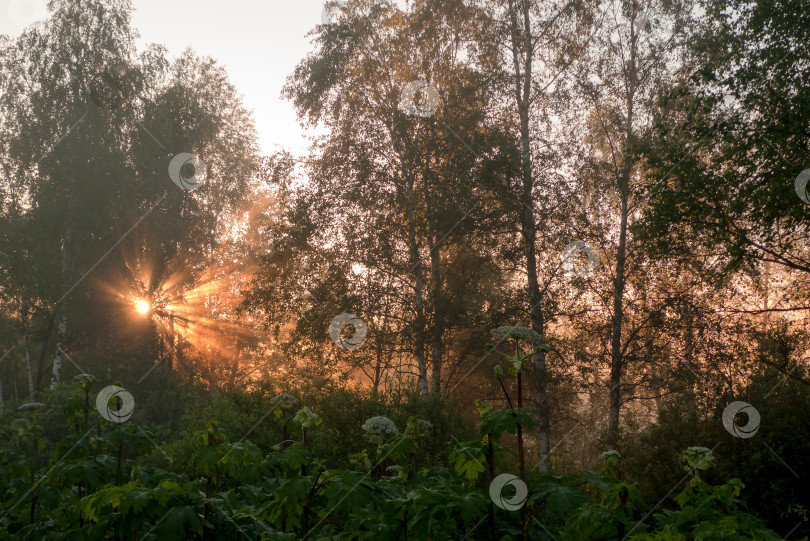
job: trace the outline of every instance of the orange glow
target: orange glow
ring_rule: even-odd
[[[162,255],[151,250],[152,243],[139,237],[138,229],[120,249],[126,268],[99,281],[99,285],[133,317],[148,319],[162,346],[162,351],[176,351],[173,358],[179,361],[172,367],[180,373],[194,367],[194,377],[210,387],[222,388],[237,386],[247,388],[252,380],[267,372],[266,364],[269,358],[281,359],[274,339],[266,340],[261,320],[236,312],[243,300],[242,292],[255,275],[258,258],[253,252],[243,253],[245,243],[258,253],[264,238],[258,224],[262,224],[281,211],[275,209],[275,199],[270,194],[263,198],[259,195],[242,214],[226,224],[221,244],[214,253],[192,254],[193,258],[175,256],[157,265]],[[196,258],[201,255],[206,257],[206,265]]]

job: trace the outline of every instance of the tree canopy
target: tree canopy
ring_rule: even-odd
[[[52,0],[47,18],[14,37],[0,36],[0,428],[9,443],[0,445],[0,538],[168,539],[172,536],[353,539],[793,539],[810,534],[802,476],[806,474],[808,385],[810,229],[810,14],[800,0],[497,0],[329,1],[308,35],[312,46],[288,76],[280,97],[291,104],[313,144],[303,155],[261,151],[253,118],[223,65],[190,49],[173,56],[162,44],[140,44],[129,0]]]

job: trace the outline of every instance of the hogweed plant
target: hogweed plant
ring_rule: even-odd
[[[389,418],[382,416],[375,416],[365,421],[361,427],[364,431],[370,443],[376,446],[376,454],[380,467],[380,476],[384,475],[386,471],[386,457],[391,454],[389,450],[390,443],[399,435],[399,430],[395,423]],[[372,465],[365,451],[358,457],[358,461],[366,466],[367,472],[371,473]]]
[[[759,519],[741,509],[739,478],[714,487],[701,477],[715,459],[707,448],[688,448],[683,455],[684,466],[699,473],[675,499],[680,509],[654,508],[642,501],[637,484],[621,479],[621,456],[615,450],[603,453],[594,471],[532,477],[522,501],[513,502],[508,490],[493,496],[492,488],[500,458],[516,452],[499,443],[504,433],[517,434],[517,426],[532,427],[527,411],[496,410],[489,404],[476,402],[481,416],[478,440],[458,443],[450,452],[450,469],[441,457],[435,462],[422,446],[439,433],[427,422],[411,416],[403,428],[384,417],[364,423],[369,449],[384,450],[389,465],[377,471],[329,467],[310,450],[313,429],[322,424],[318,415],[304,407],[293,417],[292,444],[283,450],[278,444],[265,455],[245,438],[230,443],[227,433],[214,422],[187,436],[196,445],[189,473],[162,470],[138,463],[138,457],[153,451],[149,428],[131,423],[116,427],[103,421],[103,437],[70,434],[52,447],[47,476],[32,458],[34,448],[44,450],[47,439],[34,428],[42,411],[26,407],[5,430],[12,432],[0,448],[0,503],[7,514],[0,513],[0,539],[275,539],[281,541],[306,538],[315,541],[342,539],[471,539],[545,539],[654,541],[699,539],[780,540]],[[118,483],[116,457],[122,437],[131,453],[123,461],[132,474]],[[75,392],[78,424],[81,400]],[[518,488],[517,477],[513,478],[507,486]]]
[[[298,411],[295,416],[295,420],[300,424],[302,432],[302,444],[307,445],[307,429],[318,426],[324,421],[320,416],[311,411],[308,407],[305,406]]]
[[[525,481],[525,458],[523,434],[524,428],[531,430],[537,427],[532,415],[540,412],[523,408],[523,374],[532,364],[534,354],[550,350],[549,346],[542,345],[534,348],[534,344],[542,342],[542,336],[532,329],[516,326],[492,328],[491,333],[500,342],[510,339],[514,342],[515,354],[500,353],[509,364],[509,372],[517,378],[517,408],[515,408],[504,383],[504,370],[499,364],[495,366],[494,371],[506,399],[510,407],[509,413],[512,417],[517,438],[519,474],[521,480]],[[521,507],[521,538],[526,540],[528,517],[525,507]],[[526,352],[521,346],[521,342],[527,342],[530,346]],[[488,345],[487,351],[496,351],[495,345]]]
[[[598,458],[605,464],[597,467],[594,470],[601,475],[609,477],[618,477],[618,466],[621,456],[619,452],[615,450],[609,450],[600,454]]]
[[[276,396],[273,400],[273,409],[272,411],[276,419],[280,420],[282,429],[282,437],[281,448],[286,449],[292,441],[289,438],[290,420],[287,414],[299,401],[293,396],[287,393],[283,393]]]
[[[406,428],[402,438],[409,443],[408,448],[412,473],[415,473],[417,469],[417,458],[418,456],[419,467],[424,467],[425,463],[425,459],[422,444],[423,439],[430,435],[433,429],[432,424],[425,420],[416,418],[412,416],[408,420]]]
[[[88,430],[90,400],[89,396],[91,387],[99,380],[91,374],[83,373],[78,375],[73,378],[80,392],[84,392],[84,398],[82,406],[82,432],[87,434]],[[77,497],[82,500],[85,482],[81,479],[77,484]],[[80,528],[83,524],[83,519],[80,515]],[[120,461],[119,463],[119,476],[120,474]]]
[[[689,447],[684,451],[682,459],[685,464],[683,470],[694,473],[691,482],[692,487],[696,487],[701,480],[700,472],[710,469],[714,464],[714,458],[713,453],[710,449],[703,447]]]
[[[33,524],[40,495],[40,490],[34,490],[38,476],[38,465],[39,451],[45,450],[44,433],[43,427],[39,422],[37,413],[45,404],[34,402],[30,402],[18,408],[26,417],[16,419],[11,423],[13,432],[17,437],[19,451],[26,460],[25,462],[29,475],[28,481],[33,491],[29,509],[29,524]],[[26,447],[30,449],[30,466],[29,468],[28,456]]]
[[[542,341],[542,337],[536,332],[528,328],[515,326],[499,327],[491,330],[493,337],[502,341],[509,339],[514,340],[515,354],[511,355],[506,353],[501,353],[510,366],[508,371],[517,378],[517,408],[515,408],[503,380],[505,375],[503,369],[500,365],[496,365],[494,369],[497,378],[506,399],[509,404],[513,417],[518,421],[516,429],[517,435],[518,455],[520,478],[525,480],[525,461],[523,435],[524,423],[517,419],[523,413],[528,413],[523,411],[523,374],[531,365],[534,354],[544,351],[550,351],[549,347],[544,345],[524,351],[520,342],[527,342],[531,345]],[[495,345],[487,345],[487,351],[495,351]]]
[[[89,400],[90,389],[98,380],[96,377],[90,374],[85,373],[77,375],[73,378],[79,390],[84,393],[83,414],[83,419],[82,432],[88,432]]]

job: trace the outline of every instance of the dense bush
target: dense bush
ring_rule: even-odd
[[[792,539],[810,534],[810,514],[807,506],[810,501],[810,488],[805,481],[810,475],[810,442],[807,437],[810,432],[810,387],[798,381],[786,380],[778,371],[766,371],[754,378],[754,382],[734,397],[724,396],[708,415],[679,403],[669,404],[660,414],[658,421],[635,436],[626,439],[621,447],[627,476],[638,482],[646,501],[658,501],[684,476],[677,459],[678,451],[689,446],[703,446],[715,449],[716,467],[708,480],[739,479],[745,484],[748,504],[773,529],[786,533],[793,530]],[[743,400],[755,406],[761,416],[760,426],[755,436],[747,439],[735,438],[723,428],[721,414],[725,406],[735,400]],[[806,374],[800,368],[792,375],[806,380]]]
[[[94,409],[95,393],[65,386],[40,406],[5,412],[5,443],[0,450],[0,539],[314,539],[565,539],[582,540],[781,539],[745,509],[740,497],[744,484],[738,479],[709,481],[715,455],[703,447],[672,455],[688,478],[670,510],[652,506],[643,496],[645,489],[618,474],[626,468],[618,452],[604,453],[596,470],[554,477],[527,471],[528,498],[509,509],[509,484],[493,500],[488,491],[495,474],[513,464],[514,450],[501,444],[501,436],[530,426],[530,410],[495,410],[481,403],[477,434],[446,404],[423,402],[409,395],[384,397],[370,392],[323,387],[295,389],[282,398],[270,387],[204,401],[189,392],[176,439],[166,445],[136,417],[120,426],[99,418]],[[164,423],[171,426],[178,412],[166,411]],[[448,443],[450,433],[471,437]],[[154,447],[161,443],[168,458]],[[153,466],[164,459],[169,467]]]

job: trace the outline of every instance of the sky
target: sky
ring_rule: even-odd
[[[281,88],[296,65],[312,48],[312,38],[305,35],[321,22],[324,0],[132,0],[134,8],[131,25],[140,33],[139,48],[150,42],[166,45],[171,56],[176,57],[189,46],[200,55],[210,56],[224,65],[234,86],[242,94],[245,106],[253,112],[262,152],[268,154],[283,147],[298,155],[303,154],[308,145],[306,133],[297,120],[292,103],[280,97]],[[27,23],[46,17],[46,0],[0,0],[0,33],[17,36]]]

